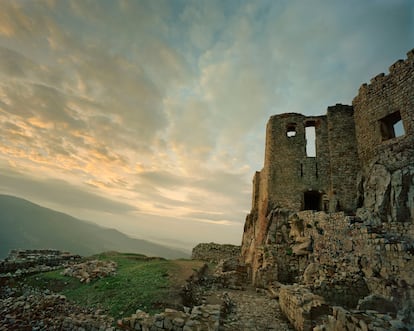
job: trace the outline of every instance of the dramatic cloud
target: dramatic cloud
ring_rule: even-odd
[[[183,1],[179,0],[135,1],[74,0],[68,1],[17,1],[3,2],[0,14],[0,191],[17,195],[104,225],[118,228],[130,234],[175,243],[178,235],[184,237],[188,247],[199,241],[240,242],[245,215],[250,208],[251,178],[263,165],[265,123],[275,113],[296,112],[307,114],[324,114],[328,106],[339,102],[350,104],[360,85],[387,68],[414,46],[414,4],[410,0],[328,1],[324,0],[300,1]]]

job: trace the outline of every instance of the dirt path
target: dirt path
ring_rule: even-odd
[[[228,295],[233,305],[229,313],[225,318],[220,328],[221,331],[264,331],[268,330],[285,331],[293,331],[294,329],[289,323],[283,315],[281,311],[277,300],[271,298],[263,293],[258,293],[252,289],[242,291],[230,290],[219,290],[213,291],[211,290],[206,293],[209,301],[213,301],[223,297],[223,295]]]

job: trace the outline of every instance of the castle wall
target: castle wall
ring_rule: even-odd
[[[339,210],[351,213],[356,211],[357,189],[357,175],[360,168],[360,164],[358,158],[356,144],[355,127],[353,115],[353,108],[350,106],[338,104],[335,106],[328,107],[327,118],[328,116],[328,132],[330,167],[330,181],[331,191],[329,196],[331,204],[329,211],[335,211]]]
[[[200,260],[212,263],[218,263],[221,261],[219,260],[237,258],[240,254],[240,246],[233,245],[227,244],[205,243],[201,243],[193,248],[192,253],[192,259],[196,260]]]
[[[414,50],[407,53],[408,59],[400,60],[390,66],[388,75],[380,74],[373,78],[370,84],[362,85],[357,96],[353,100],[358,152],[362,167],[360,186],[360,199],[364,208],[364,214],[359,210],[361,218],[377,222],[405,222],[414,223]],[[395,124],[401,119],[404,129],[404,134],[399,136]]]
[[[266,136],[265,165],[264,165],[261,189],[266,192],[269,200],[269,204],[273,207],[277,206],[293,210],[300,210],[304,208],[303,195],[305,191],[317,191],[321,193],[328,191],[329,187],[329,148],[327,140],[327,121],[326,116],[308,117],[300,114],[288,113],[271,117],[267,125]],[[305,128],[314,124],[316,133],[316,157],[307,157],[306,152],[306,143]],[[288,131],[296,133],[288,137]]]
[[[380,74],[372,79],[370,84],[363,84],[359,90],[359,94],[353,99],[353,105],[355,112],[355,126],[358,145],[358,149],[359,157],[364,168],[368,167],[376,157],[389,151],[398,152],[407,147],[412,147],[414,142],[414,50],[407,53],[408,58],[404,61],[400,60],[390,66],[388,75]],[[399,115],[404,125],[405,135],[394,139],[390,131],[393,122],[397,121]],[[393,158],[387,158],[388,160],[383,160],[391,167],[402,167],[404,164],[397,164]],[[406,165],[413,162],[414,154],[411,153],[404,158]]]

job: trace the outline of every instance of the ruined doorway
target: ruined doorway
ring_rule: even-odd
[[[322,194],[317,191],[307,191],[305,192],[304,193],[304,210],[312,210],[321,211]]]

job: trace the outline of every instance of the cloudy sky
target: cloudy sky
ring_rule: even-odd
[[[0,192],[12,194],[102,225],[116,228],[132,236],[155,240],[188,248],[203,240],[240,244],[246,212],[251,208],[251,176],[263,166],[265,124],[272,114],[291,112],[307,114],[325,114],[327,106],[339,103],[350,104],[360,85],[379,73],[388,71],[388,67],[414,47],[414,1],[402,0],[314,0],[310,1],[274,0],[246,1],[240,0],[150,0],[144,1],[28,0],[0,1]]]

